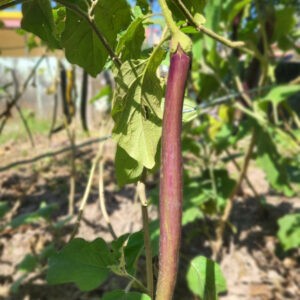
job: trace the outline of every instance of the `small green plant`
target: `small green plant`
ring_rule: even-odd
[[[300,247],[300,215],[299,213],[297,214],[288,214],[284,216],[278,220],[279,229],[277,233],[278,238],[284,250],[287,251],[291,249],[295,249]]]

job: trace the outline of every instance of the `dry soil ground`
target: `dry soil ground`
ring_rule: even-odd
[[[252,165],[249,172],[249,176],[260,195],[266,196],[267,205],[262,209],[258,200],[254,198],[247,186],[243,186],[243,195],[236,199],[230,222],[236,227],[236,234],[227,234],[221,266],[227,280],[228,293],[220,298],[224,300],[271,300],[300,299],[300,284],[299,251],[293,251],[286,256],[280,250],[276,236],[277,226],[276,219],[288,212],[293,212],[300,209],[300,200],[296,198],[289,199],[271,193],[262,173]],[[128,282],[113,277],[97,290],[89,293],[80,292],[74,285],[52,286],[46,285],[43,270],[33,273],[21,284],[17,293],[10,292],[11,285],[23,274],[15,269],[26,254],[39,252],[53,240],[58,248],[68,239],[75,223],[74,217],[64,228],[56,231],[49,230],[49,224],[42,221],[35,225],[23,225],[15,229],[5,229],[0,232],[0,299],[67,300],[99,299],[104,291],[125,287]],[[68,152],[40,160],[32,164],[20,165],[0,172],[0,201],[7,201],[12,209],[1,222],[7,222],[16,216],[36,210],[42,201],[59,205],[54,214],[54,220],[63,220],[67,215],[70,166]],[[134,200],[135,190],[132,184],[120,190],[115,183],[113,162],[114,146],[109,141],[105,148],[105,195],[108,212],[117,235],[138,230],[141,226],[141,214],[139,204]],[[111,236],[99,208],[97,183],[95,179],[78,235],[90,240],[100,236],[110,242]],[[49,141],[42,137],[36,137],[38,147],[33,151],[27,142],[8,142],[0,146],[0,168],[19,160],[32,158],[49,150]],[[92,160],[98,148],[96,143],[80,149],[77,153],[76,209],[83,194]],[[191,236],[189,228],[184,228],[184,241],[189,240],[189,244],[182,244],[182,254],[189,257],[211,254],[210,248],[201,234]],[[179,283],[175,300],[198,299],[187,295],[184,276],[185,265],[183,260],[180,267]],[[51,144],[51,151],[65,147],[68,143],[63,135],[58,137]],[[156,209],[151,207],[151,218],[157,218]],[[199,221],[199,229],[203,225]]]

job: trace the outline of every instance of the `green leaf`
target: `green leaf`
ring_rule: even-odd
[[[298,214],[292,214],[286,215],[279,219],[278,221],[279,229],[277,233],[278,238],[284,249],[286,251],[291,249],[300,247],[300,213],[296,213]]]
[[[287,170],[284,160],[278,152],[276,145],[272,139],[270,132],[266,132],[263,128],[259,128],[257,136],[257,156],[256,161],[260,167],[264,170],[268,181],[275,190],[282,192],[287,196],[293,196],[293,191],[290,186]]]
[[[274,33],[272,39],[274,41],[280,41],[285,36],[289,34],[290,34],[291,30],[295,29],[295,27],[297,23],[295,16],[296,16],[294,7],[290,6],[279,10],[275,10],[275,17],[276,21],[273,23],[275,24]]]
[[[221,269],[219,265],[213,261],[203,256],[196,256],[190,263],[188,271],[186,277],[189,289],[196,295],[205,300],[218,300],[218,294],[227,291],[226,281],[222,273]]]
[[[50,257],[47,275],[47,280],[49,284],[58,284],[74,282],[81,290],[88,291],[96,288],[108,278],[110,272],[108,267],[114,263],[109,249],[104,240],[99,238],[91,242],[86,241],[82,239],[76,238],[64,247],[61,251]]]
[[[60,48],[60,44],[55,35],[55,26],[50,0],[31,0],[33,1],[23,2],[22,8],[23,18],[21,23],[21,27],[27,31],[32,32],[46,42],[52,48]]]
[[[199,219],[203,219],[204,217],[203,213],[201,211],[198,207],[189,207],[183,211],[182,218],[182,225],[184,226],[195,221]]]
[[[273,103],[273,105],[277,106],[282,102],[286,100],[291,95],[300,91],[300,85],[282,85],[274,88],[265,96],[260,100],[260,103],[268,102],[268,101]]]
[[[108,57],[108,52],[96,34],[86,20],[76,14],[67,8],[65,30],[62,36],[62,44],[65,49],[67,59],[72,63],[77,64],[82,67],[93,76],[96,76],[103,68]],[[99,0],[94,10],[94,21],[98,29],[105,38],[112,49],[114,49],[117,42],[117,36],[122,30],[126,29],[130,22],[130,7],[126,0],[110,1],[112,0]],[[78,5],[86,13],[87,8],[86,7],[83,0],[76,0],[74,5]]]
[[[127,234],[120,237],[116,240],[111,243],[112,253],[114,258],[115,264],[110,266],[111,271],[118,275],[128,277],[128,275],[134,276],[136,273],[136,269],[137,265],[136,263],[139,258],[143,253],[144,249],[144,236],[142,231],[139,231],[132,234]],[[154,256],[158,254],[159,234],[159,225],[158,221],[154,221],[149,224],[150,238],[151,239],[152,255]]]
[[[101,299],[102,300],[151,300],[151,299],[148,295],[139,293],[137,292],[126,292],[122,290],[114,290],[116,291],[106,293]]]
[[[141,177],[143,173],[144,168],[143,165],[138,162],[129,156],[125,150],[124,150],[119,146],[117,146],[117,148],[115,158],[115,166],[116,178],[118,183],[121,187],[125,185],[125,184],[137,182]]]
[[[112,94],[112,89],[110,85],[105,85],[99,92],[99,93],[92,97],[89,101],[90,104],[92,104],[99,100],[105,99],[105,100],[107,99],[106,96],[110,99]]]
[[[124,252],[126,264],[126,269],[128,273],[134,274],[134,266],[137,260],[140,256],[144,247],[144,240],[143,233],[141,230],[130,235],[127,242],[125,249],[124,247]]]
[[[130,59],[137,59],[140,57],[142,45],[145,38],[145,32],[143,24],[143,18],[138,17],[129,26],[126,31],[120,38],[118,44],[116,48],[116,53],[121,56],[121,60],[124,61]]]
[[[17,265],[17,269],[26,272],[31,272],[35,270],[35,269],[38,265],[38,261],[37,257],[30,254],[27,254],[23,260]]]
[[[119,146],[125,150],[129,156],[148,169],[152,169],[155,165],[155,160],[159,142],[161,135],[161,126],[162,112],[160,106],[160,102],[163,95],[163,91],[159,80],[156,75],[156,71],[159,65],[164,58],[165,52],[161,47],[157,47],[148,59],[144,60],[131,61],[127,61],[122,65],[116,78],[116,87],[113,100],[113,107],[112,114],[115,124],[113,135]]]
[[[35,212],[22,214],[13,219],[10,224],[13,228],[15,228],[21,225],[26,224],[34,223],[38,222],[42,219],[44,219],[48,220],[54,211],[58,209],[58,205],[56,204],[51,204],[47,205],[45,202],[41,203],[40,208],[36,211]]]

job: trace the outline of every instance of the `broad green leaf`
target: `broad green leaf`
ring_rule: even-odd
[[[88,291],[96,288],[108,278],[110,272],[109,267],[113,262],[110,251],[104,240],[99,238],[91,242],[86,241],[80,238],[76,238],[66,245],[61,251],[50,257],[47,275],[47,280],[49,284],[75,283],[81,290]]]
[[[278,238],[284,249],[286,251],[291,249],[300,247],[300,213],[295,213],[297,214],[289,214],[284,216],[278,220],[279,229],[277,233]]]
[[[101,71],[105,64],[108,57],[108,53],[106,49],[95,32],[87,22],[69,9],[67,9],[65,29],[62,36],[62,44],[65,49],[67,59],[72,63],[77,64],[82,67],[93,76],[95,76]],[[94,21],[96,26],[108,43],[111,48],[114,49],[117,42],[117,36],[122,30],[126,29],[130,22],[130,7],[126,0],[110,1],[112,0],[99,0],[94,10]],[[74,1],[85,13],[87,9],[83,0],[78,0]]]
[[[126,151],[129,156],[148,169],[152,169],[155,165],[155,159],[161,134],[161,124],[162,114],[160,106],[160,102],[163,95],[163,91],[159,80],[156,75],[156,71],[166,52],[158,46],[147,60],[126,61],[121,67],[116,78],[116,87],[113,99],[113,106],[112,115],[115,122],[115,126],[113,132],[113,137],[121,148]]]
[[[190,262],[188,270],[186,277],[189,289],[196,295],[205,300],[218,300],[218,294],[227,291],[226,281],[219,265],[213,261],[203,256],[197,256]]]
[[[143,173],[144,167],[138,162],[129,156],[125,150],[124,150],[119,146],[117,146],[117,148],[115,158],[115,166],[116,178],[118,183],[121,187],[125,185],[125,184],[137,182],[141,177]]]
[[[275,10],[275,17],[276,21],[274,22],[275,24],[274,33],[272,38],[274,42],[279,40],[290,33],[295,27],[297,22],[295,16],[296,16],[294,7],[292,6],[288,6],[290,7],[285,7],[279,10]]]
[[[125,276],[129,274],[134,275],[136,272],[136,263],[139,258],[143,253],[144,249],[144,238],[143,231],[139,231],[132,234],[122,236],[113,242],[112,245],[113,253],[115,261],[117,261],[117,264],[110,266],[111,270],[118,275]],[[154,256],[158,254],[159,236],[159,223],[156,221],[154,221],[149,224],[150,237],[151,241],[152,255]]]
[[[263,97],[263,98],[259,101],[263,103],[268,101],[273,103],[276,107],[282,102],[286,100],[291,95],[300,91],[300,85],[281,85],[283,86],[278,86],[272,89],[271,90],[267,95]]]
[[[195,207],[190,207],[184,210],[182,216],[182,225],[184,226],[197,220],[202,219],[205,217],[199,208],[194,206]]]
[[[130,235],[128,239],[127,243],[124,249],[124,253],[126,264],[126,268],[128,273],[134,274],[134,267],[137,260],[141,254],[144,247],[144,242],[143,233],[141,230]]]
[[[259,127],[257,135],[257,156],[256,161],[260,167],[264,170],[268,181],[275,190],[282,192],[287,196],[293,195],[293,192],[290,186],[289,182],[288,175],[284,160],[278,152],[276,145],[272,139],[270,134],[263,129]]]
[[[28,213],[22,214],[16,217],[11,221],[10,225],[14,228],[24,224],[36,223],[40,221],[42,219],[49,219],[53,212],[58,209],[58,205],[54,204],[51,204],[47,205],[47,204],[43,202],[38,210],[35,211],[31,213]]]
[[[117,55],[121,55],[121,59],[124,61],[130,59],[137,59],[140,57],[142,45],[145,38],[145,32],[143,24],[143,18],[139,17],[134,20],[129,26],[126,31],[120,38],[118,44],[116,48]]]
[[[114,290],[116,291],[106,293],[102,298],[101,296],[101,300],[151,300],[151,298],[146,294],[144,294],[136,292],[126,292],[122,290]]]
[[[43,40],[52,48],[59,48],[60,44],[55,35],[56,30],[50,1],[48,0],[34,0],[28,1],[23,3],[22,8],[23,18],[21,23],[21,27],[27,31],[31,32],[35,34]]]
[[[30,254],[27,254],[23,260],[17,265],[17,269],[26,272],[30,272],[34,271],[36,267],[37,267],[39,262],[38,261],[37,257]]]

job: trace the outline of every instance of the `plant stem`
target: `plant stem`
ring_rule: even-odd
[[[179,47],[186,53],[190,53],[192,50],[192,42],[190,38],[178,28],[174,20],[173,21],[172,13],[168,7],[166,0],[159,0],[159,4],[160,4],[163,15],[166,22],[167,26],[171,32],[172,38],[171,37],[170,49],[171,53],[175,53]]]
[[[99,181],[98,185],[99,191],[99,202],[101,211],[105,221],[106,221],[109,231],[113,239],[117,239],[117,236],[113,228],[106,208],[104,192],[104,188],[103,171],[104,165],[103,158],[101,158],[99,162]]]
[[[72,148],[71,155],[71,169],[70,184],[69,203],[68,214],[73,217],[74,211],[75,196],[76,184],[76,166],[75,162],[76,158],[76,146],[75,148],[76,140],[76,136],[75,123],[76,121],[74,120],[70,127],[70,136],[71,150]]]
[[[142,216],[143,227],[144,241],[146,260],[147,285],[147,288],[149,292],[151,299],[154,299],[154,289],[153,274],[152,253],[150,234],[149,227],[148,205],[148,202],[146,197],[145,184],[141,182],[138,182],[137,187],[137,191],[139,198],[141,202]]]
[[[27,121],[23,113],[23,112],[18,103],[15,103],[15,106],[23,123],[24,127],[26,131],[30,141],[33,148],[35,147],[35,144],[32,133],[29,126]]]
[[[173,19],[172,14],[166,2],[166,0],[158,0],[164,17],[168,27],[170,30],[172,35],[175,35],[179,30],[179,29],[176,24],[174,20]]]
[[[223,242],[223,236],[226,224],[227,224],[232,210],[235,197],[240,188],[243,181],[246,175],[251,158],[254,149],[256,138],[256,131],[254,128],[251,138],[249,146],[247,152],[245,156],[243,165],[238,179],[236,183],[226,204],[223,214],[221,218],[220,223],[216,231],[216,241],[214,247],[214,258],[218,261],[220,260],[221,250],[220,252]]]
[[[259,195],[255,188],[251,182],[248,176],[247,175],[246,173],[244,177],[246,182],[248,186],[251,190],[254,196],[254,197],[258,199],[259,197]],[[234,165],[239,172],[241,172],[242,169],[241,168],[234,157],[232,157],[232,160],[231,160]],[[229,150],[225,150],[225,151],[229,158],[231,155],[231,154]]]
[[[95,158],[91,168],[89,176],[88,181],[80,206],[76,223],[73,231],[71,235],[70,240],[72,240],[75,236],[77,234],[85,207],[90,193],[94,176],[96,168],[102,156],[102,149],[101,144],[100,144],[98,152]]]
[[[197,30],[202,32],[208,36],[216,40],[229,47],[234,48],[241,47],[245,45],[245,43],[241,41],[231,41],[222,36],[219,35],[213,31],[207,28],[202,25],[197,23],[192,15],[181,0],[175,0],[176,3],[188,20]]]
[[[34,76],[37,69],[45,57],[45,54],[38,59],[28,76],[25,81],[21,87],[16,93],[16,94],[11,102],[8,103],[6,108],[0,115],[0,119],[9,115],[11,110],[13,107],[19,100],[26,90],[29,83],[33,76]]]

